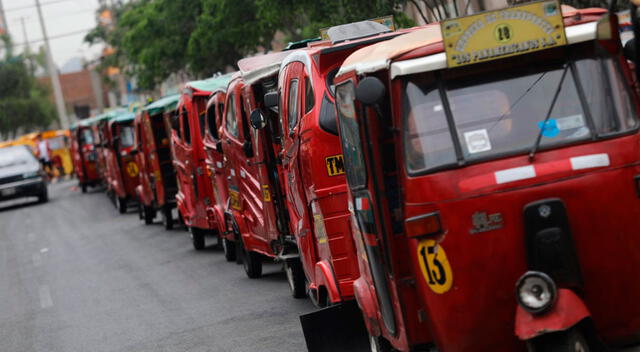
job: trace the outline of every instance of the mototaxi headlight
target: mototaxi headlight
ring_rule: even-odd
[[[553,306],[557,297],[557,288],[554,281],[545,273],[534,271],[530,271],[521,276],[516,285],[516,294],[518,303],[526,310],[531,313],[538,314],[545,312]]]

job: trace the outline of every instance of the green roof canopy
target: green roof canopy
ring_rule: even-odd
[[[136,114],[132,112],[126,111],[124,111],[117,115],[113,117],[112,117],[110,121],[117,123],[124,123],[132,121],[135,119]]]
[[[194,81],[187,83],[187,87],[190,87],[196,90],[207,92],[213,92],[221,88],[226,88],[231,79],[233,73],[229,73],[216,77],[198,81]]]
[[[128,112],[128,110],[124,108],[117,108],[107,112],[93,117],[91,118],[82,120],[78,122],[77,126],[83,126],[81,127],[91,126],[96,124],[101,121],[106,120],[110,120],[120,115]]]
[[[174,95],[166,96],[159,99],[155,101],[143,108],[143,111],[145,111],[150,115],[155,115],[166,111],[170,111],[175,110],[180,97],[179,93]]]

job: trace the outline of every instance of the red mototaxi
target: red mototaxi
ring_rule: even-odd
[[[112,112],[106,126],[107,145],[104,150],[107,187],[108,193],[114,198],[117,207],[120,213],[125,213],[129,204],[136,199],[136,188],[139,183],[139,167],[134,158],[132,152],[135,147],[135,135],[133,123],[136,114],[126,111]]]
[[[71,131],[72,140],[71,145],[71,153],[75,172],[79,182],[80,187],[83,193],[87,192],[88,187],[95,187],[100,183],[100,179],[97,168],[97,163],[98,155],[96,148],[94,135],[92,127],[84,121],[80,121]]]
[[[203,143],[206,155],[206,159],[207,173],[211,181],[213,192],[213,202],[206,208],[209,216],[216,219],[217,230],[222,238],[222,243],[225,256],[228,261],[233,261],[237,259],[235,246],[233,241],[228,239],[227,231],[226,214],[228,207],[228,203],[227,162],[224,153],[224,149],[222,139],[222,125],[224,121],[224,116],[226,96],[226,87],[221,87],[212,93],[207,104],[207,111]]]
[[[385,351],[394,348],[401,351],[427,350],[435,345],[439,351],[525,351],[524,340],[534,350],[597,350],[601,343],[615,347],[640,343],[640,285],[637,279],[640,266],[637,231],[640,224],[638,148],[638,94],[630,88],[631,73],[621,51],[616,26],[604,23],[598,32],[611,34],[610,40],[596,41],[596,22],[606,12],[599,9],[576,10],[563,7],[565,31],[570,50],[562,47],[448,70],[439,26],[430,26],[385,43],[360,50],[346,60],[336,78],[340,131],[356,227],[354,231],[361,276],[353,286],[375,348]],[[524,91],[545,96],[529,106],[526,97],[518,116],[535,119],[525,127],[508,114],[486,117],[498,106],[516,110],[515,99]],[[555,91],[558,109],[595,111],[560,115],[543,121]],[[524,87],[505,89],[506,77],[520,77],[530,71],[536,72]],[[553,84],[534,89],[541,70],[553,64]],[[496,130],[477,130],[475,119],[497,124]],[[528,134],[514,140],[499,137],[520,128]],[[449,126],[454,124],[464,131],[453,143]],[[540,134],[540,150],[531,152],[536,135]],[[419,147],[433,152],[429,159],[417,152]],[[559,136],[569,141],[554,145],[549,141]],[[589,79],[587,85],[579,85],[579,73]],[[524,149],[510,147],[508,143],[523,143]],[[577,57],[567,64],[566,51]],[[504,153],[490,154],[493,149],[506,148]],[[604,120],[592,126],[594,117]],[[529,110],[542,116],[527,116]],[[450,98],[440,102],[443,93]],[[553,120],[554,129],[545,125]]]
[[[177,192],[177,183],[171,151],[170,130],[165,123],[165,115],[173,115],[180,96],[176,94],[164,97],[144,107],[136,117],[134,124],[136,132],[136,161],[140,168],[139,177],[139,184],[136,191],[141,207],[141,215],[147,225],[152,223],[158,211],[161,212],[165,229],[172,229],[174,222],[172,211],[176,206],[175,196]]]
[[[280,64],[287,52],[279,52],[240,60],[238,65],[242,71],[234,76],[227,89],[222,138],[224,142],[222,146],[227,162],[229,204],[227,222],[229,230],[226,241],[233,241],[241,254],[246,274],[250,279],[262,276],[262,263],[264,259],[284,261],[291,287],[298,296],[304,291],[304,276],[300,263],[295,239],[291,233],[285,206],[282,187],[283,178],[276,154],[278,148],[280,129],[276,113],[265,108],[263,100],[265,92],[275,89]],[[261,127],[269,128],[252,129],[250,119],[261,120]]]
[[[227,74],[206,80],[190,82],[185,85],[177,107],[176,116],[172,130],[172,147],[178,183],[178,191],[176,195],[177,207],[185,224],[189,229],[194,247],[197,251],[205,248],[205,236],[217,232],[218,226],[216,217],[211,213],[207,211],[214,200],[212,185],[208,175],[203,140],[206,116],[206,108],[208,99],[212,92],[228,84],[231,75]]]
[[[345,58],[360,48],[396,37],[405,31],[391,32],[382,25],[377,34],[369,33],[364,37],[357,31],[359,23],[332,27],[341,33],[349,33],[354,39],[342,36],[336,45],[328,41],[312,43],[310,49],[293,51],[283,62],[280,70],[278,87],[281,125],[284,131],[282,147],[283,173],[289,215],[298,244],[311,298],[316,305],[324,307],[353,299],[353,282],[359,275],[356,254],[350,227],[350,214],[348,209],[346,180],[344,174],[344,161],[337,130],[332,80]]]

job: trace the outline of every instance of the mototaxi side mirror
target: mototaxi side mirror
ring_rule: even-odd
[[[271,108],[273,109],[277,108],[278,104],[278,92],[269,92],[264,95],[264,103],[267,108]]]
[[[223,150],[222,141],[218,141],[216,144],[216,151],[221,154],[223,153]]]
[[[250,117],[250,123],[252,127],[253,128],[257,130],[264,128],[267,124],[267,121],[260,109],[256,109],[251,112]]]
[[[383,98],[386,93],[386,89],[384,84],[379,78],[370,76],[365,78],[360,81],[356,89],[356,99],[365,105],[374,105],[380,102]]]
[[[623,52],[626,59],[630,61],[635,63],[636,59],[636,42],[635,38],[632,38],[626,42],[623,48]]]

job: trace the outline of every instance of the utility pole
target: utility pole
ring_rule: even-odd
[[[43,35],[44,42],[47,61],[47,65],[54,93],[57,110],[59,116],[61,128],[64,129],[68,129],[70,124],[66,111],[62,90],[59,77],[52,55],[41,7],[40,0],[35,0]]]

